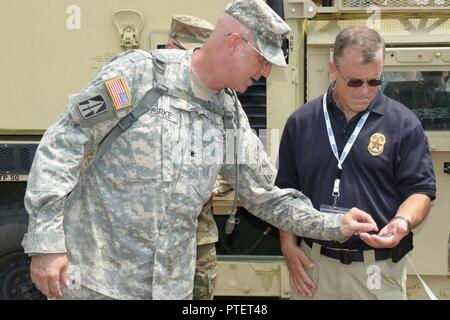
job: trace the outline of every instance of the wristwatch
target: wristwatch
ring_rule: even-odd
[[[407,226],[407,231],[408,233],[411,229],[411,221],[407,218],[403,216],[396,216],[392,218],[391,221],[398,219],[402,220],[402,221],[406,222]]]

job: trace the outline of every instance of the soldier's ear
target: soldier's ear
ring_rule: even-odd
[[[239,43],[239,42],[241,39],[239,34],[237,33],[231,33],[230,35],[226,37],[226,41],[225,41],[227,52],[231,55],[233,55],[238,47]]]

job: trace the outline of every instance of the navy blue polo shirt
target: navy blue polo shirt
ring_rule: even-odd
[[[340,195],[336,206],[347,208],[357,207],[371,214],[380,229],[392,218],[403,201],[411,195],[416,193],[428,195],[433,201],[436,194],[435,176],[426,136],[420,123],[414,113],[400,103],[389,98],[380,91],[369,106],[370,113],[366,122],[343,164],[340,186]],[[275,184],[281,188],[295,188],[310,198],[315,208],[319,210],[321,205],[333,205],[332,191],[336,176],[337,160],[332,152],[327,133],[322,107],[322,96],[307,103],[294,112],[288,119],[282,136],[279,153],[279,170]],[[341,155],[346,143],[364,112],[360,113],[348,121],[332,99],[331,85],[327,95],[327,105],[339,155]],[[352,249],[367,248],[359,238],[355,236],[342,244],[334,241],[315,241],[330,247],[342,247]],[[374,145],[370,138],[374,135],[385,137],[385,144]]]

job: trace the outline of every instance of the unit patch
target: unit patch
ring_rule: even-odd
[[[79,103],[78,106],[79,110],[81,114],[84,119],[88,119],[98,115],[105,112],[108,109],[106,103],[104,99],[101,95],[98,95],[98,96],[91,98]]]
[[[130,107],[132,105],[131,100],[128,89],[123,78],[124,77],[118,77],[113,79],[105,81],[105,84],[111,97],[114,106],[117,111],[126,108]]]
[[[368,147],[368,152],[373,156],[378,156],[382,154],[384,150],[384,146],[386,142],[386,138],[383,134],[379,133],[374,133],[370,138],[369,144]]]

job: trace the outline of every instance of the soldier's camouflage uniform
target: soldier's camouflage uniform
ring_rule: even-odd
[[[196,235],[197,241],[197,257],[194,284],[193,298],[197,300],[209,300],[213,299],[213,294],[217,277],[217,260],[215,243],[219,241],[218,228],[213,216],[212,201],[212,197],[204,206],[198,218],[198,223]],[[214,191],[219,196],[223,196],[232,190],[232,186],[219,175],[216,180]]]
[[[217,261],[215,244],[218,240],[218,232],[216,223],[213,217],[212,206],[211,201],[208,201],[203,207],[198,219],[198,223],[196,235],[197,245],[197,256],[194,282],[193,299],[198,300],[209,300],[213,299],[213,293],[217,276]],[[173,15],[169,37],[169,42],[174,43],[179,48],[188,49],[201,47],[206,41],[215,27],[206,20],[193,16],[187,15]]]
[[[56,123],[49,127],[39,146],[30,172],[25,200],[26,208],[30,215],[29,229],[23,240],[25,252],[30,254],[67,252],[69,262],[80,269],[80,280],[83,287],[115,299],[192,299],[194,279],[197,217],[212,193],[216,177],[221,169],[226,181],[235,181],[235,164],[227,159],[231,152],[225,151],[225,126],[236,125],[237,115],[232,98],[223,90],[214,95],[210,105],[217,108],[206,108],[199,104],[167,95],[161,96],[155,105],[150,103],[147,93],[154,85],[154,60],[139,50],[118,57],[103,67],[90,84],[79,93],[71,97],[69,104]],[[277,227],[300,236],[322,239],[345,240],[340,234],[341,215],[324,215],[315,210],[304,195],[293,189],[280,190],[274,186],[275,170],[256,135],[252,132],[246,115],[239,104],[240,130],[240,173],[238,177],[240,202],[250,212]],[[190,70],[192,51],[162,50],[167,62],[165,77],[168,86],[187,93],[192,92]],[[150,104],[151,108],[113,142],[106,152],[89,165],[85,165],[85,157],[93,153],[103,138],[126,114],[144,104]],[[131,108],[116,110],[104,82],[121,77],[129,91],[132,103]],[[202,135],[199,143],[191,143],[192,137],[211,129],[217,134]],[[86,104],[95,115],[86,113]],[[80,178],[81,167],[87,168]],[[204,161],[216,157],[217,161]]]
[[[214,290],[217,277],[217,260],[215,244],[218,240],[218,229],[213,217],[212,206],[211,201],[208,201],[204,206],[198,218],[198,225],[196,233],[197,245],[197,255],[195,275],[194,280],[193,299],[200,300],[211,300],[213,297]]]

